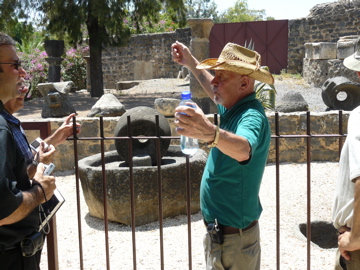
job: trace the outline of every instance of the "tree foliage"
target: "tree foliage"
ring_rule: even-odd
[[[218,19],[218,15],[217,6],[214,0],[186,0],[186,3],[185,3],[187,11],[186,16],[188,18],[208,18],[212,19],[216,22]]]
[[[256,21],[262,21],[266,19],[265,16],[266,14],[264,9],[260,10],[252,10],[248,8],[247,0],[237,0],[234,6],[227,9],[226,11],[221,14],[218,22],[223,23],[235,22]]]
[[[177,22],[181,26],[185,25],[185,8],[182,0],[65,0],[39,0],[35,1],[31,0],[3,0],[2,6],[6,7],[6,11],[2,12],[9,18],[15,14],[22,17],[26,14],[37,11],[40,18],[40,23],[45,27],[49,34],[49,38],[63,39],[65,38],[74,46],[82,43],[85,38],[88,38],[90,50],[91,97],[100,97],[104,92],[103,88],[102,67],[101,59],[103,46],[121,46],[127,44],[131,34],[131,29],[125,20],[130,17],[137,30],[146,22],[155,23],[159,22],[159,14],[165,10],[167,14],[173,22]]]

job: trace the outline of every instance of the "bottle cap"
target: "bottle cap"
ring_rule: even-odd
[[[191,92],[189,91],[183,91],[181,94],[182,100],[187,100],[191,99]]]

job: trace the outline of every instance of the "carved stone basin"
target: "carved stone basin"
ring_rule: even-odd
[[[163,218],[172,217],[187,213],[186,194],[186,158],[182,153],[179,146],[170,146],[167,152],[163,157],[161,163],[162,204]],[[106,192],[107,196],[108,212],[108,219],[114,221],[125,224],[131,225],[131,207],[130,170],[127,163],[121,160],[116,150],[105,153],[105,172],[107,184]],[[142,225],[158,220],[158,166],[133,167],[135,220],[135,225]],[[85,199],[91,216],[104,219],[101,153],[79,160],[79,175]],[[199,199],[200,184],[203,170],[208,156],[204,150],[199,149],[198,151],[190,160],[191,202],[191,213],[196,213],[200,210]]]

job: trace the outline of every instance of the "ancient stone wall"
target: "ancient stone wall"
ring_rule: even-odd
[[[99,138],[100,134],[99,127],[99,118],[95,117],[91,118],[77,118],[77,122],[81,123],[82,126],[77,145],[78,160],[101,152],[101,140],[83,138]],[[279,140],[280,162],[295,162],[297,163],[306,162],[306,138],[288,138]],[[313,161],[338,161],[339,153],[339,144],[337,138],[318,137],[312,138],[311,151]],[[310,126],[311,134],[338,134],[339,130],[338,125],[339,120],[337,111],[320,113],[311,113],[310,120]],[[306,112],[297,112],[293,113],[279,113],[279,135],[294,135],[298,134],[307,135],[306,124]],[[54,163],[58,171],[74,170],[75,159],[74,158],[74,145],[73,141],[67,141],[58,147],[54,159]],[[104,137],[113,137],[115,128],[119,117],[106,117],[104,120]],[[269,163],[275,163],[275,139],[273,138],[271,143],[268,160]],[[114,139],[104,140],[105,152],[115,150]],[[52,133],[63,123],[63,119],[49,119],[51,122]],[[270,113],[267,115],[271,125],[272,134],[275,134],[275,113]],[[346,135],[349,112],[343,112],[343,131]],[[40,135],[34,131],[26,131],[27,136],[30,142]],[[172,118],[168,118],[172,132],[172,136],[178,136],[175,130],[175,126]],[[173,139],[171,144],[175,145],[179,145],[179,139]],[[201,148],[208,152],[209,150],[205,144],[201,144]],[[212,114],[208,117],[212,122]]]
[[[177,40],[189,46],[190,42],[190,28],[185,28],[183,29],[178,29],[174,32],[170,32],[155,34],[148,34],[134,35],[127,46],[121,47],[108,47],[104,49],[102,58],[103,72],[104,88],[115,89],[115,83],[119,81],[139,80],[157,78],[176,78],[180,69],[180,66],[172,61],[171,54],[171,44]]]
[[[360,34],[360,1],[338,1],[338,2],[319,4],[315,6],[311,9],[310,14],[306,18],[289,21],[288,52],[288,72],[293,73],[301,73],[303,66],[303,59],[305,55],[304,43],[321,42],[337,42],[341,36],[356,35]]]
[[[103,54],[103,75],[105,88],[116,88],[115,83],[119,81],[126,81],[157,78],[176,78],[181,67],[172,61],[170,53],[170,47],[173,42],[177,40],[184,43],[189,46],[191,37],[190,28],[178,29],[174,32],[151,34],[134,35],[131,39],[129,45],[122,47],[109,47],[104,49]],[[319,4],[313,7],[307,17],[289,21],[288,52],[288,62],[287,71],[291,73],[302,73],[303,69],[303,59],[305,55],[305,51],[304,44],[315,42],[337,42],[340,36],[356,35],[360,35],[360,1],[341,1],[330,3]]]

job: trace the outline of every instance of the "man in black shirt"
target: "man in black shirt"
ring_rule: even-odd
[[[0,118],[0,265],[1,269],[22,270],[35,270],[39,269],[41,250],[31,257],[23,257],[20,243],[26,237],[38,231],[39,227],[39,219],[38,206],[52,196],[56,186],[54,177],[43,175],[44,168],[43,164],[39,164],[36,174],[32,180],[28,178],[26,162],[19,149],[7,122],[1,115]],[[16,52],[15,43],[8,35],[0,32],[0,111],[3,110],[3,103],[19,95],[19,84],[27,74],[22,67]]]

